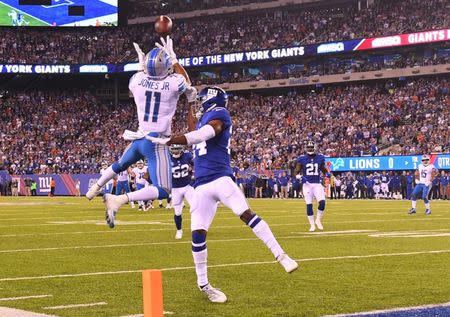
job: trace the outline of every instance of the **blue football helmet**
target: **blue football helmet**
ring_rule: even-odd
[[[168,54],[163,50],[159,48],[155,47],[146,55],[145,62],[146,68],[146,72],[151,79],[156,80],[160,80],[165,78],[173,72],[173,68]]]
[[[177,159],[178,158],[180,158],[183,152],[184,148],[182,145],[173,144],[169,146],[169,151],[172,156],[173,157]]]
[[[221,88],[217,86],[210,87],[205,87],[199,92],[197,96],[197,100],[200,104],[197,110],[196,115],[197,119],[201,118],[203,114],[216,108],[221,107],[226,108],[228,101],[228,94]]]

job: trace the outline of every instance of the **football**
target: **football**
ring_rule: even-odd
[[[171,18],[165,15],[162,15],[158,17],[155,22],[155,30],[160,36],[164,37],[170,34],[172,30],[172,22]]]

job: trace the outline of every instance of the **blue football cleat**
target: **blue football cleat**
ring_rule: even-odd
[[[415,214],[416,212],[417,211],[413,208],[411,208],[408,213],[409,214]]]
[[[431,210],[430,209],[426,209],[425,211],[425,215],[430,215],[431,214]]]

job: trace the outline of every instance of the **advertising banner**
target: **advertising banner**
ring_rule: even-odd
[[[19,186],[19,191],[23,196],[25,193],[25,184],[24,180],[27,178],[36,181],[37,187],[37,196],[48,196],[51,190],[50,185],[53,178],[55,181],[55,195],[71,196],[75,196],[77,193],[76,185],[78,180],[80,183],[80,194],[84,195],[93,184],[97,181],[101,174],[50,174],[36,175],[33,174],[29,175],[17,175],[12,177],[20,179]]]
[[[416,155],[412,156],[380,156],[358,157],[326,158],[327,167],[333,172],[356,171],[372,171],[395,170],[414,170],[418,168],[419,164],[421,164],[421,155]],[[437,169],[443,169],[450,170],[450,154],[435,154],[430,156],[430,164],[434,164]]]

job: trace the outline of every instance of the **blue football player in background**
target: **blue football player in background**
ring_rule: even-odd
[[[242,192],[233,180],[233,171],[230,164],[230,148],[232,129],[232,120],[226,107],[228,102],[228,96],[224,90],[218,87],[205,87],[198,95],[199,107],[194,116],[194,111],[190,111],[188,118],[188,124],[190,132],[183,135],[177,135],[170,138],[162,138],[146,137],[153,142],[166,145],[174,144],[193,145],[194,152],[195,180],[194,204],[191,209],[192,250],[197,277],[197,283],[201,291],[205,293],[211,302],[222,303],[227,301],[226,295],[221,291],[212,287],[209,283],[207,275],[207,254],[206,239],[207,233],[216,213],[218,203],[221,202],[235,213],[245,223],[250,227],[258,238],[263,241],[286,271],[290,273],[298,268],[298,264],[285,253],[277,241],[266,222],[252,212]]]
[[[316,230],[316,225],[319,230],[323,230],[323,226],[321,220],[325,210],[325,195],[324,188],[321,182],[320,175],[320,171],[328,177],[331,175],[325,166],[325,157],[322,155],[317,153],[316,149],[316,145],[314,141],[310,140],[306,142],[305,150],[306,154],[297,158],[297,164],[295,174],[302,173],[303,193],[307,208],[307,214],[310,225],[309,231],[312,232]],[[314,220],[313,201],[314,197],[318,202],[318,204],[316,220]]]
[[[185,198],[191,207],[193,203],[194,193],[194,189],[191,185],[192,178],[193,156],[189,151],[185,151],[182,145],[172,144],[169,149],[171,155],[172,167],[172,192],[171,190],[172,205],[174,209],[174,220],[177,231],[174,239],[181,239],[183,234],[182,227],[182,219],[183,199]]]

